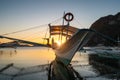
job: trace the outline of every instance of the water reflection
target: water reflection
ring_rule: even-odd
[[[14,50],[10,49],[11,50],[4,49],[2,50],[1,48],[0,52],[0,56],[6,56],[7,55],[12,57],[13,56],[17,54],[17,50],[15,49],[16,50],[12,49]]]
[[[4,54],[3,53],[2,49],[1,51],[0,49],[0,55]]]
[[[18,77],[17,77],[13,80],[31,80],[29,79],[35,80],[33,79],[38,80],[47,80],[47,72],[46,65],[47,67],[49,63],[53,60],[54,60],[55,56],[55,55],[54,51],[50,48],[40,47],[20,47],[15,49],[13,48],[6,48],[0,49],[0,69],[2,65],[6,65],[11,63],[15,63],[14,64],[15,67],[9,68],[8,71],[10,70],[10,72],[6,72],[7,73],[11,73],[11,72],[16,73],[13,71],[17,71],[13,69],[17,66],[20,71],[23,67],[27,69],[25,69],[22,71],[26,73],[26,72],[42,70],[42,71],[37,74],[38,73],[34,74],[31,74]],[[95,57],[90,57],[90,54],[86,53],[84,51],[78,52],[77,52],[72,60],[71,64],[72,64],[75,70],[79,72],[81,76],[85,78],[87,80],[109,80],[109,79],[102,75],[102,77],[99,70],[103,71],[110,70],[107,66],[108,69],[107,69],[103,66],[101,67],[101,64],[97,64],[100,65],[100,66],[95,67],[92,65],[90,65],[90,58],[93,59],[95,59]],[[9,79],[8,79],[5,75],[5,79],[3,79],[4,77],[3,75],[0,75],[0,79],[2,80],[11,80]],[[113,77],[112,79],[117,79]],[[40,66],[36,66],[37,65],[42,65]],[[26,68],[26,67],[30,67],[31,68]],[[35,67],[31,67],[31,66],[35,66]],[[97,65],[96,63],[95,65]],[[110,74],[109,76],[111,76]],[[46,67],[43,67],[44,66]]]
[[[28,66],[32,66],[40,64],[45,64],[51,62],[55,57],[53,50],[49,48],[41,47],[43,48],[39,47],[26,47],[22,48],[24,47],[20,47],[15,49],[13,48],[6,48],[0,49],[0,64],[6,64],[13,63],[18,66],[25,66],[23,67]]]

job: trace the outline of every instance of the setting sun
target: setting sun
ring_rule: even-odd
[[[61,46],[61,42],[60,41],[56,41],[57,45],[60,46]]]

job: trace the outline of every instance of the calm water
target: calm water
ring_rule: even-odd
[[[15,66],[19,68],[23,68],[23,67],[27,69],[23,70],[23,73],[28,72],[37,71],[38,69],[39,73],[30,74],[19,76],[13,78],[12,76],[7,75],[3,75],[6,74],[6,73],[12,75],[13,73],[13,75],[20,72],[16,69],[12,67],[2,72],[4,73],[4,74],[1,74],[0,72],[0,80],[47,80],[47,73],[48,75],[46,68],[45,66],[45,68],[42,66],[37,67],[33,67],[31,66],[34,66],[48,64],[55,59],[55,55],[54,51],[50,48],[42,47],[19,47],[15,49],[13,48],[1,48],[0,51],[0,69],[4,67],[6,65],[12,63],[14,63],[14,67]],[[89,80],[112,80],[110,79],[109,79],[103,76],[101,76],[95,77],[100,74],[90,65],[89,64],[88,58],[89,58],[88,54],[84,53],[85,54],[78,52],[77,52],[74,57],[71,63],[73,65],[74,69],[75,69],[79,72],[81,76],[86,77],[91,77],[86,79]],[[30,67],[32,68],[28,68],[26,67]]]
[[[5,65],[10,63],[14,63],[15,66],[23,67],[32,66],[36,65],[47,64],[53,60],[54,60],[55,56],[54,52],[51,48],[39,47],[19,47],[15,49],[13,48],[6,48],[0,49],[0,65]]]

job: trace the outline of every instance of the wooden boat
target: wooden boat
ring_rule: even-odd
[[[61,40],[63,35],[64,36],[66,37],[66,42],[64,43],[60,46],[59,47],[55,46],[54,45],[54,40],[52,40],[52,46],[54,49],[56,56],[55,60],[50,64],[49,70],[49,74],[48,76],[49,80],[78,80],[76,79],[80,80],[84,79],[79,75],[79,73],[72,68],[72,64],[71,66],[70,63],[73,57],[77,51],[83,48],[83,47],[89,40],[94,34],[97,34],[105,39],[115,42],[117,42],[113,39],[112,39],[109,37],[100,33],[95,30],[91,29],[79,29],[69,25],[73,18],[73,14],[72,13],[68,13],[64,15],[63,20],[65,19],[66,20],[68,24],[66,25],[62,24],[64,25],[49,25],[50,31],[50,39],[51,37],[51,36],[55,35],[59,35],[59,39],[61,36]],[[97,57],[96,54],[92,55],[90,53],[89,58],[91,64],[92,62],[92,60],[99,61],[104,63],[113,65],[117,63],[115,62],[119,63],[119,61],[117,61],[117,59],[110,58],[106,56],[104,56],[97,54]],[[111,64],[112,60],[115,63]],[[96,50],[95,48],[94,50]]]
[[[68,13],[64,15],[70,17],[67,19],[65,17],[63,17],[68,23],[67,25],[54,25],[56,26],[52,25],[53,26],[49,25],[50,29],[50,37],[57,34],[60,36],[65,36],[66,38],[66,42],[64,43],[60,46],[59,47],[53,46],[56,56],[55,60],[50,64],[49,71],[48,80],[80,80],[84,79],[79,75],[79,73],[73,69],[72,65],[70,65],[70,63],[73,57],[78,50],[82,48],[84,44],[88,41],[91,36],[92,36],[93,32],[89,32],[89,30],[85,29],[79,29],[71,26],[70,27],[69,22],[74,18],[68,19],[71,17],[73,17],[72,13]],[[54,43],[53,41],[52,43]]]

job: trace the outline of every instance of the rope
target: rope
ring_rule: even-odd
[[[46,26],[46,27],[48,27],[48,24],[39,25],[39,26],[31,27],[26,29],[22,29],[22,30],[14,31],[14,32],[8,32],[8,33],[1,34],[1,37],[3,35],[3,36],[6,36],[6,35],[9,36],[9,37],[12,36],[13,37],[13,36],[16,36],[16,34],[18,39],[22,39],[22,40],[31,40],[31,39],[33,40],[32,38],[35,38],[35,35],[36,35],[37,38],[38,38],[38,36],[35,33],[33,34],[34,31],[35,31],[35,29],[37,29],[36,31],[37,31],[37,34],[39,29],[38,28],[41,28],[42,27],[42,28]],[[51,22],[51,24],[56,23],[62,19],[62,17],[57,19]],[[42,37],[45,37],[46,39],[48,28],[47,28],[47,31],[45,31],[46,33],[44,33],[45,34],[45,36],[39,35],[42,36],[42,37],[39,37],[40,38],[42,39]],[[44,31],[43,30],[41,32],[39,31],[40,34],[43,34]],[[34,30],[34,31],[31,31],[31,30]],[[21,32],[24,32],[24,33],[21,33]],[[29,33],[32,32],[32,34]],[[43,40],[43,43],[44,43],[44,40]],[[25,32],[25,31],[27,31]],[[30,31],[28,32],[28,31]],[[20,33],[18,34],[18,33]],[[34,36],[32,37],[32,36]],[[41,30],[41,29],[40,30]],[[27,32],[27,33],[26,32]],[[35,34],[35,35],[34,34]],[[27,38],[27,39],[26,39]]]
[[[17,31],[8,33],[2,34],[0,35],[6,35],[13,34],[26,31],[33,29],[40,28],[42,26],[47,25],[45,24],[43,25],[41,25],[29,28]]]
[[[81,24],[75,17],[75,21],[81,26]]]
[[[35,34],[37,36],[38,35],[44,33],[40,31],[35,32],[33,33],[32,31],[32,33],[25,36],[25,34],[23,38],[23,36],[20,38],[25,39],[30,39],[34,38]]]
[[[49,23],[50,24],[56,23],[61,20],[62,20],[63,17],[61,17]]]
[[[12,32],[1,34],[2,35],[6,35],[18,33],[30,30],[38,28],[43,27],[46,25],[47,25],[49,24],[44,24],[42,25],[41,25],[29,28],[25,29]],[[51,22],[52,23],[56,22],[62,18],[59,18]]]
[[[47,32],[49,28],[48,29],[47,27],[46,32],[44,37],[46,38],[47,34]],[[43,45],[45,40],[46,39],[43,39]]]

